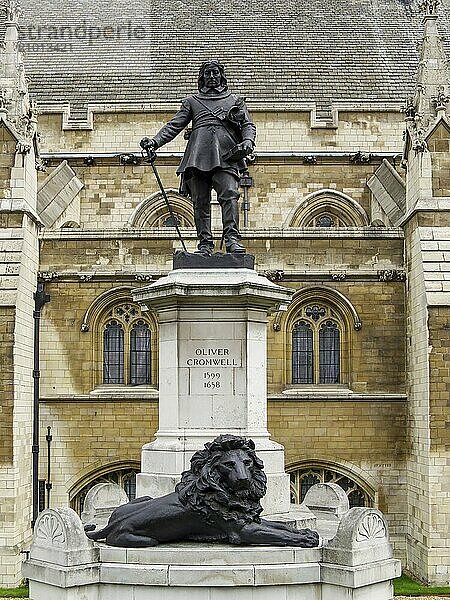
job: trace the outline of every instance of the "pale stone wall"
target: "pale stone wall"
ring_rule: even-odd
[[[44,401],[41,405],[41,477],[46,478],[47,449],[45,438],[47,426],[51,426],[53,439],[51,449],[52,464],[51,477],[53,486],[51,498],[51,507],[69,506],[69,493],[75,486],[82,487],[97,476],[99,470],[116,470],[117,465],[129,462],[140,464],[141,449],[144,444],[152,440],[158,424],[158,403],[153,401],[131,401],[111,399],[100,401],[86,400],[74,399],[57,402]]]
[[[410,440],[410,452],[407,465],[408,499],[407,568],[427,579],[429,532],[430,528],[429,483],[429,469],[427,451],[430,442],[428,425],[429,411],[429,374],[428,351],[428,319],[423,272],[420,249],[420,236],[410,223],[406,231],[406,248],[409,271],[408,275],[409,285],[407,312],[409,403],[408,421]]]
[[[2,438],[0,456],[0,496],[2,508],[0,519],[0,585],[15,585],[20,581],[23,556],[19,553],[29,543],[31,536],[31,463],[33,384],[33,294],[36,288],[38,264],[38,229],[34,220],[23,211],[34,212],[36,205],[36,174],[34,150],[26,154],[16,153],[16,141],[3,122],[0,125],[0,144],[2,151],[0,159],[0,273],[1,356],[3,366],[0,402]]]
[[[428,147],[432,155],[432,168],[433,170],[432,179],[433,197],[450,197],[450,129],[442,123],[436,128],[428,142]]]
[[[329,189],[346,194],[359,204],[370,215],[370,193],[365,181],[373,174],[379,164],[379,160],[369,165],[353,165],[345,158],[322,161],[316,165],[304,165],[301,158],[280,160],[261,158],[249,169],[255,184],[249,191],[250,206],[249,219],[249,228],[285,228],[289,226],[289,217],[302,202],[312,193],[325,189]],[[87,229],[105,229],[128,228],[128,223],[136,207],[145,199],[160,191],[150,166],[118,166],[118,159],[97,159],[95,166],[86,167],[79,159],[72,159],[69,163],[85,186],[79,194],[81,227]],[[177,160],[161,158],[158,162],[158,171],[166,189],[178,189],[180,179],[176,176]],[[52,171],[57,162],[52,161],[48,173]]]
[[[31,441],[33,386],[32,372],[33,366],[33,311],[34,307],[33,294],[35,290],[38,264],[37,227],[29,217],[22,215],[23,221],[22,228],[0,229],[3,244],[10,244],[9,263],[12,267],[7,277],[2,277],[2,284],[9,288],[9,295],[4,304],[13,301],[15,305],[2,307],[2,315],[7,318],[1,323],[7,326],[5,345],[2,349],[6,359],[6,383],[2,391],[2,425],[8,427],[4,440],[6,454],[4,458],[6,465],[0,469],[0,495],[2,499],[2,515],[0,523],[0,585],[14,585],[20,581],[22,557],[19,553],[29,541],[31,534]],[[8,370],[11,378],[8,384]],[[16,245],[20,239],[20,248]]]
[[[14,163],[14,155],[16,143],[12,136],[5,126],[0,121],[0,145],[1,149],[0,158],[0,198],[4,198],[8,197],[10,190],[11,169]]]
[[[285,446],[287,468],[291,467],[300,461],[314,460],[328,463],[332,469],[333,465],[345,467],[368,484],[375,487],[377,507],[387,516],[392,541],[396,547],[396,556],[404,558],[404,540],[407,508],[404,472],[407,449],[405,425],[406,413],[406,402],[385,400],[355,401],[349,399],[345,401],[331,397],[327,400],[268,401],[268,428],[273,438]]]
[[[300,150],[345,151],[351,153],[361,150],[368,151],[401,152],[402,132],[404,128],[401,115],[396,111],[361,111],[355,110],[339,111],[338,128],[311,128],[310,112],[297,111],[267,111],[253,110],[252,115],[258,131],[257,146],[258,151],[293,151]],[[78,152],[86,151],[95,152],[139,152],[139,140],[145,135],[153,136],[175,113],[178,108],[175,104],[172,111],[156,113],[95,113],[94,118],[94,127],[92,131],[61,131],[61,115],[44,114],[40,116],[39,124],[44,152],[59,152],[63,151]],[[183,151],[186,143],[181,134],[163,149],[169,151]]]
[[[0,382],[0,412],[1,416],[0,425],[0,464],[7,464],[12,462],[13,420],[13,376],[14,372],[13,353],[14,333],[15,311],[14,307],[0,306],[0,363],[2,366],[2,376]],[[3,520],[6,511],[0,514],[0,520]]]
[[[430,579],[448,584],[450,580],[450,556],[449,537],[448,533],[450,524],[450,439],[449,416],[450,374],[450,306],[429,308],[429,341],[431,349],[430,359],[430,496],[431,508],[430,555]]]

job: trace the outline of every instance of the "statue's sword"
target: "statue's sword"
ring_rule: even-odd
[[[180,241],[182,245],[184,251],[187,252],[186,246],[181,234],[178,224],[178,220],[173,212],[172,208],[155,165],[155,161],[158,155],[149,147],[145,147],[147,148],[143,148],[142,153],[144,157],[145,162],[147,162],[151,165],[156,179],[161,192],[166,204],[169,211],[170,216],[175,227]],[[145,158],[144,151],[146,155]]]

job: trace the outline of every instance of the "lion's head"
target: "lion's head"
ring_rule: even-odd
[[[260,500],[266,493],[266,476],[263,470],[263,462],[256,456],[254,441],[234,435],[221,435],[212,442],[205,444],[205,449],[196,452],[191,459],[191,470],[183,472],[181,482],[175,487],[181,502],[199,514],[210,524],[215,525],[220,519],[242,527],[247,523],[260,521],[259,516],[262,511]]]

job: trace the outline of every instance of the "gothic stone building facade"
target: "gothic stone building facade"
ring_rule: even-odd
[[[253,2],[249,5],[236,1],[188,2],[122,3],[115,0],[80,3],[21,0],[21,16],[15,1],[7,0],[0,31],[5,41],[0,50],[0,422],[0,586],[20,581],[20,565],[31,536],[33,399],[39,386],[40,429],[39,505],[82,507],[86,490],[97,481],[115,480],[132,496],[142,448],[157,430],[158,398],[158,323],[154,316],[133,303],[131,291],[168,273],[179,240],[150,168],[141,162],[137,148],[143,134],[153,135],[196,87],[196,69],[203,59],[217,56],[226,64],[230,88],[245,95],[258,129],[256,161],[249,167],[254,186],[246,188],[242,227],[247,250],[256,256],[257,271],[296,290],[290,307],[270,318],[268,337],[268,411],[271,436],[285,446],[293,500],[300,503],[307,487],[317,481],[337,481],[347,492],[351,504],[375,505],[387,515],[396,554],[407,569],[428,582],[450,582],[450,418],[450,216],[449,1],[378,0]],[[159,152],[158,167],[188,248],[196,247],[191,203],[179,194],[175,172],[186,142],[182,135]],[[213,206],[216,237],[220,237],[218,206]],[[38,287],[45,304],[33,314]],[[33,358],[40,354],[40,379]],[[40,322],[40,339],[33,331]]]

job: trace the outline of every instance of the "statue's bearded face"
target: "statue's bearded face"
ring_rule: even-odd
[[[203,77],[204,77],[204,81],[205,87],[210,88],[216,88],[220,86],[221,82],[221,74],[220,70],[218,66],[211,65],[206,67]]]

